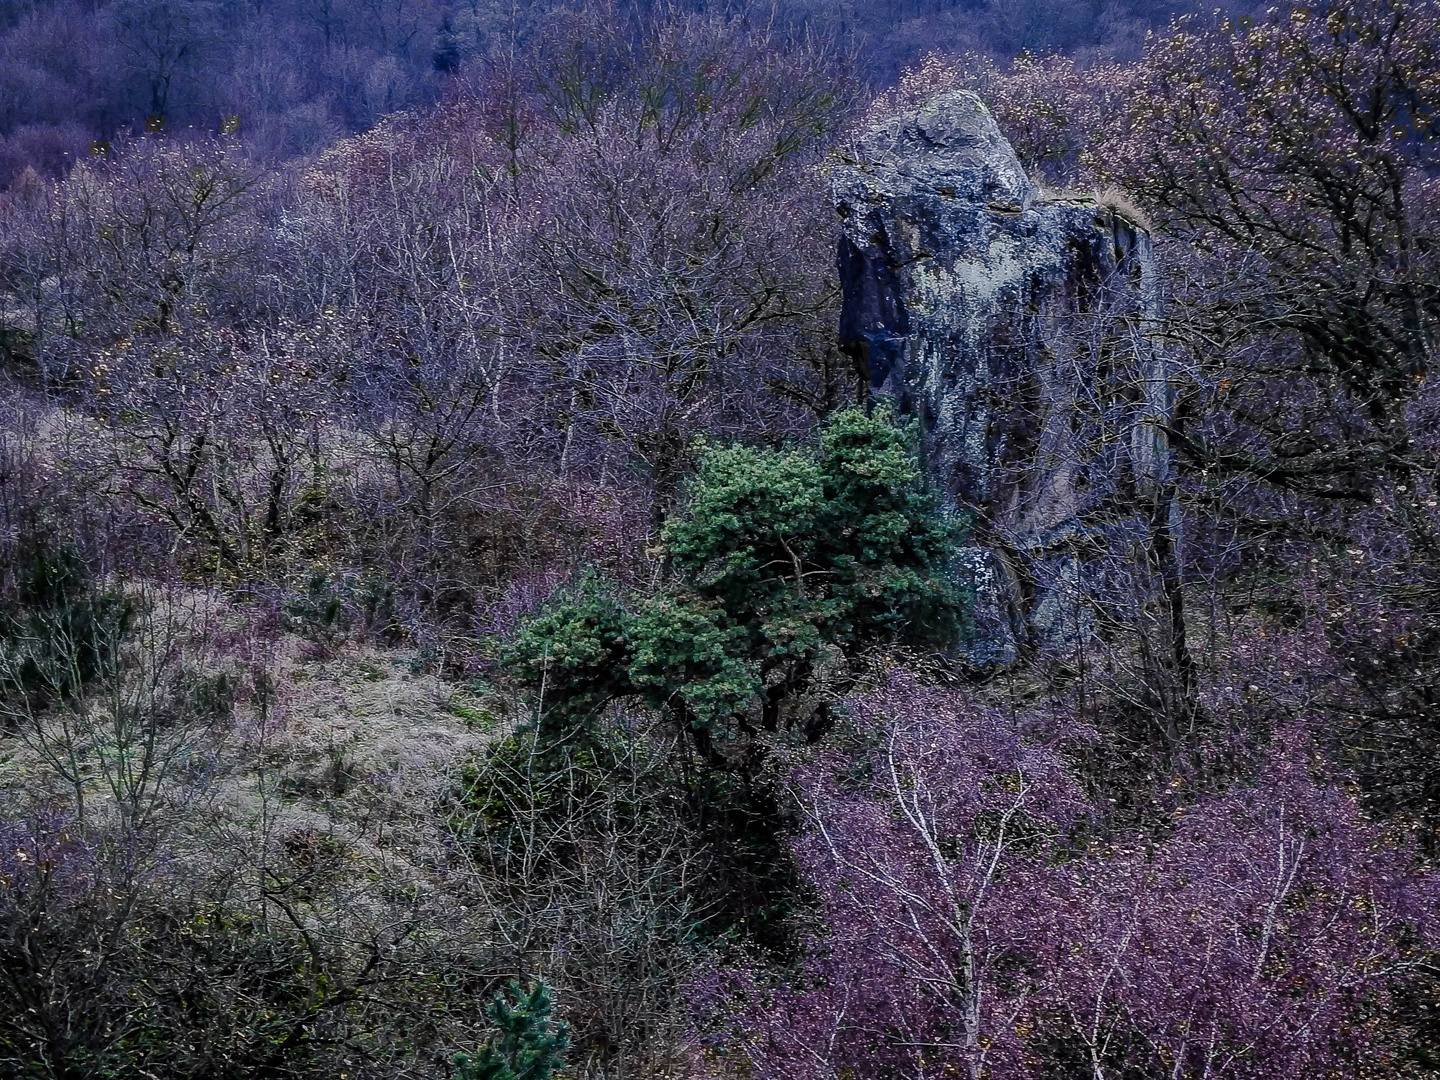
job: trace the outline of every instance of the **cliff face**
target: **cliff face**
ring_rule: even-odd
[[[1168,418],[1172,398],[1164,358],[1150,340],[1159,311],[1157,273],[1148,232],[1119,211],[1090,198],[1046,198],[1029,179],[986,108],[974,94],[956,90],[863,133],[831,174],[832,195],[843,227],[837,262],[844,290],[840,342],[870,379],[872,393],[893,393],[904,410],[921,416],[931,474],[952,507],[974,513],[974,544],[965,553],[976,579],[979,636],[970,649],[971,662],[986,668],[1006,664],[1035,650],[1068,649],[1093,626],[1097,600],[1131,572],[1118,555],[1168,525],[1168,452],[1160,422]]]

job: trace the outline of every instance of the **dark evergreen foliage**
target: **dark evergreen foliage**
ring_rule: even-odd
[[[485,1011],[499,1031],[475,1055],[459,1053],[455,1060],[456,1067],[455,1080],[548,1080],[562,1064],[568,1038],[566,1024],[553,1024],[551,1018],[552,1006],[548,986],[537,982],[528,993],[513,981],[504,993],[497,994]]]
[[[753,753],[756,733],[794,730],[813,743],[831,723],[829,699],[846,686],[843,663],[867,649],[889,646],[944,651],[966,632],[967,598],[950,565],[963,529],[940,512],[918,462],[915,429],[882,407],[871,415],[854,408],[832,416],[821,431],[819,452],[728,447],[706,449],[682,510],[666,524],[661,540],[672,580],[666,589],[629,611],[598,579],[586,578],[574,597],[527,623],[505,656],[510,668],[536,692],[542,727],[556,741],[571,737],[598,708],[619,697],[636,696],[679,720],[712,765]]]
[[[111,666],[134,617],[132,603],[116,591],[97,586],[88,567],[73,547],[32,537],[18,546],[19,558],[13,570],[16,586],[9,604],[0,608],[0,693],[34,694],[49,699],[67,696]]]

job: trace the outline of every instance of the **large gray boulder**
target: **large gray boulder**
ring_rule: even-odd
[[[1157,271],[1148,232],[1120,199],[1047,195],[1030,180],[979,97],[956,90],[862,132],[830,170],[831,191],[843,229],[837,263],[845,293],[839,337],[878,394],[894,394],[905,411],[921,416],[931,475],[954,510],[974,515],[974,542],[964,555],[976,582],[979,637],[967,650],[971,664],[992,669],[1047,649],[1070,651],[1091,633],[1107,602],[1130,602],[1153,587],[1135,552],[1150,550],[1155,531],[1169,529],[1169,457],[1164,432],[1172,397],[1164,353],[1153,343],[1160,313]]]

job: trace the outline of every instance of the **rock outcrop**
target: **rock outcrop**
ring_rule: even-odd
[[[1168,522],[1168,454],[1164,432],[1172,397],[1164,355],[1152,342],[1160,302],[1149,233],[1133,216],[1099,198],[1047,196],[1030,180],[984,104],[970,92],[954,91],[864,132],[831,172],[831,190],[843,227],[837,258],[845,296],[839,337],[878,394],[891,393],[922,419],[931,474],[953,508],[974,514],[973,545],[965,552],[976,581],[979,634],[968,650],[971,663],[986,668],[1006,665],[1037,650],[1070,648],[1087,633],[1106,594],[1137,575],[1123,562]]]

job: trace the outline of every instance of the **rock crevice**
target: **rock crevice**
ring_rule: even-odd
[[[976,581],[979,637],[967,648],[971,662],[983,668],[1008,664],[1040,649],[1070,649],[1093,628],[1096,607],[1128,572],[1116,556],[1169,511],[1169,454],[1164,433],[1172,405],[1169,365],[1154,341],[1161,312],[1157,270],[1149,233],[1118,208],[1095,198],[1047,196],[1030,180],[984,104],[972,93],[956,90],[862,132],[830,175],[832,197],[843,227],[836,258],[844,295],[839,339],[876,392],[896,395],[903,410],[922,417],[925,450],[933,479],[953,509],[974,515],[974,539],[964,556]]]

